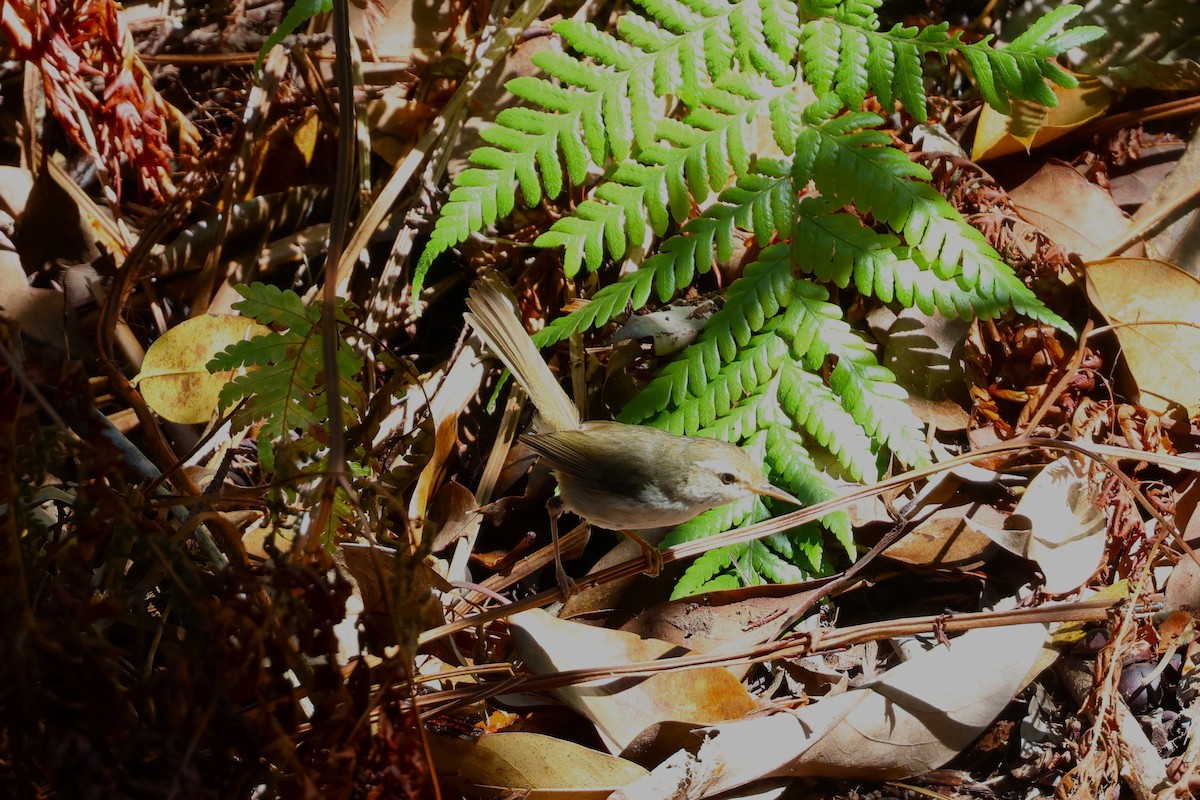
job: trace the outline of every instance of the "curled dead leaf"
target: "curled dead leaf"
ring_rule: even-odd
[[[757,708],[757,704],[731,672],[714,666],[694,669],[661,672],[648,676],[620,676],[569,686],[555,691],[561,700],[592,721],[606,746],[613,752],[624,750],[646,727],[674,719],[703,724],[739,718]],[[538,609],[514,615],[509,621],[515,643],[524,661],[537,674],[651,661],[667,656],[686,655],[686,649],[662,641],[642,638],[629,632],[603,629],[556,618]]]
[[[927,772],[946,763],[984,730],[1022,688],[1054,659],[1046,649],[1046,628],[1040,624],[974,630],[894,668],[868,684],[790,712],[762,715],[709,727],[706,740],[681,770],[679,763],[670,766],[682,780],[674,787],[664,789],[659,769],[613,796],[635,800],[665,797],[698,800],[765,778],[784,776],[851,776],[857,780],[894,780]]]
[[[1104,511],[1099,505],[1100,483],[1091,479],[1088,464],[1073,456],[1065,456],[1048,465],[1031,481],[1020,501],[1002,529],[976,524],[971,525],[1007,550],[1037,563],[1045,577],[1045,590],[1053,595],[1072,591],[1094,574],[1104,554],[1107,527]]]

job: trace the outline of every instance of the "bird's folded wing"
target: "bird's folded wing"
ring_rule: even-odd
[[[628,493],[646,482],[646,476],[631,466],[631,460],[621,441],[577,430],[534,434],[528,434],[521,437],[521,441],[535,451],[551,469],[568,475],[591,486],[619,492],[624,490]]]

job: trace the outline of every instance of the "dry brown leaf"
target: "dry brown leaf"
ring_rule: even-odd
[[[978,530],[979,526],[998,528],[1003,525],[1004,517],[996,508],[986,504],[963,501],[938,508],[898,542],[887,549],[886,558],[912,564],[971,569],[983,560],[988,550],[996,547],[992,540]],[[969,518],[976,527],[968,523]]]
[[[968,745],[1007,705],[1032,676],[1028,672],[1040,664],[1047,629],[1039,624],[977,630],[970,632],[884,673],[879,679],[844,696],[862,695],[857,702],[848,703],[847,713],[837,726],[807,751],[802,761],[783,770],[778,774],[848,776],[888,779],[917,775],[939,767]]]
[[[1130,393],[1135,401],[1156,413],[1164,413],[1173,405],[1183,406],[1191,417],[1200,409],[1200,327],[1195,327],[1200,321],[1200,280],[1172,264],[1152,259],[1112,258],[1088,263],[1086,273],[1088,297],[1109,323],[1152,323],[1124,325],[1115,331],[1131,380]],[[1191,324],[1152,324],[1159,322],[1174,322]]]
[[[334,554],[334,561],[353,586],[352,597],[348,599],[345,618],[334,629],[339,645],[339,663],[344,665],[360,654],[360,627],[376,637],[396,636],[402,641],[445,623],[445,616],[439,593],[449,587],[425,562],[397,552],[394,548],[361,542],[340,542]]]
[[[417,2],[413,0],[367,0],[367,2],[350,2],[349,9],[351,30],[359,40],[371,47],[375,60],[407,62],[412,61],[417,51],[436,53],[453,20],[453,16],[449,7],[439,3]]]
[[[709,667],[686,670],[674,670],[647,676],[619,676],[556,689],[558,698],[593,722],[606,746],[614,753],[625,749],[642,731],[653,724],[673,720],[702,724],[740,718],[758,705],[732,673],[720,668]],[[568,670],[620,665],[688,654],[683,647],[621,631],[609,630],[555,618],[544,611],[536,610],[514,615],[509,622],[518,651],[533,672],[542,675]]]
[[[480,525],[481,516],[477,513],[479,506],[473,493],[456,481],[449,481],[441,486],[435,494],[426,522],[424,535],[432,539],[430,553],[440,553],[460,539],[473,539]]]
[[[888,329],[881,363],[891,369],[897,381],[908,393],[908,405],[921,420],[942,430],[959,431],[966,429],[971,419],[963,406],[967,403],[961,346],[967,335],[968,323],[958,319],[949,320],[939,315],[928,315],[915,308],[901,310]]]
[[[15,322],[23,333],[60,347],[65,347],[66,334],[63,328],[64,300],[63,294],[59,291],[30,286],[18,254],[8,250],[0,250],[0,317]]]
[[[151,409],[170,421],[187,424],[206,424],[217,410],[219,391],[232,376],[231,372],[210,373],[205,365],[228,346],[252,337],[270,333],[271,329],[245,317],[236,315],[205,315],[187,320],[170,329],[147,349],[140,372],[132,380]]]
[[[416,488],[410,500],[408,511],[410,518],[416,523],[422,525],[434,492],[441,482],[447,461],[457,441],[458,417],[477,392],[484,375],[482,362],[476,350],[465,350],[453,363],[429,403],[430,417],[435,433],[434,453],[420,474]]]
[[[1135,220],[1157,210],[1161,205],[1151,199],[1178,170],[1187,147],[1186,143],[1171,141],[1144,143],[1135,157],[1132,153],[1123,171],[1109,177],[1109,189],[1117,205],[1126,209],[1139,209],[1132,215]],[[1163,231],[1154,234],[1154,240],[1159,240]]]
[[[34,179],[29,170],[23,167],[4,165],[0,165],[0,210],[8,214],[16,220],[20,220],[25,212],[26,204],[34,185]]]
[[[652,578],[645,574],[632,575],[584,588],[565,602],[559,616],[566,619],[585,616],[595,624],[603,624],[614,616],[624,620],[630,611],[644,609],[649,605],[665,601],[669,596],[671,583],[682,573],[682,565],[669,565],[664,571],[663,576]],[[622,536],[613,548],[599,558],[587,572],[593,574],[634,558],[644,557],[637,542]],[[669,530],[652,530],[641,532],[648,544],[657,545]],[[623,627],[619,623],[605,627]]]
[[[659,770],[613,796],[641,800],[666,797],[697,800],[765,778],[783,776],[851,776],[857,780],[895,780],[937,769],[969,744],[1047,663],[1046,627],[1037,624],[975,630],[884,673],[876,681],[794,711],[756,717],[709,727],[709,738],[689,760],[690,771],[672,767],[691,782],[664,791]],[[654,785],[657,795],[645,790]]]
[[[1155,226],[1154,232],[1146,242],[1146,255],[1170,262],[1193,275],[1200,276],[1200,248],[1196,247],[1200,230],[1200,206],[1195,202],[1193,187],[1200,183],[1200,131],[1194,131],[1179,159],[1158,157],[1158,161],[1165,161],[1170,171],[1154,183],[1149,197],[1139,204],[1132,218],[1136,224],[1162,218],[1168,207],[1174,207],[1181,198],[1190,198],[1187,207],[1168,214],[1169,224]],[[1179,148],[1180,143],[1163,142],[1142,148],[1139,160],[1147,161],[1147,170],[1136,170],[1135,175],[1148,170],[1150,164],[1155,161],[1155,153],[1170,149],[1172,144]],[[1146,176],[1147,181],[1153,180],[1153,176]]]
[[[367,104],[367,122],[371,135],[372,150],[392,165],[399,163],[411,150],[413,133],[424,130],[429,124],[431,118],[436,116],[436,109],[411,97],[411,87],[406,84],[397,84],[383,90],[380,95]]]
[[[1192,477],[1189,482],[1180,487],[1179,494],[1176,504],[1175,521],[1184,541],[1195,548],[1200,544],[1200,477]]]
[[[1071,167],[1061,162],[1050,160],[1029,179],[1009,193],[1015,208],[1022,218],[1043,231],[1057,244],[1068,252],[1080,253],[1087,257],[1122,233],[1129,229],[1131,222],[1105,190],[1090,182]]]
[[[1047,107],[1031,102],[1015,101],[1013,116],[1004,115],[986,104],[981,112],[972,149],[973,158],[978,161],[1024,152],[1052,141],[1104,114],[1112,103],[1112,94],[1097,77],[1085,75],[1078,75],[1079,86],[1070,90],[1056,85],[1051,87],[1060,101],[1056,107]]]
[[[1112,70],[1110,76],[1124,88],[1149,88],[1170,91],[1192,91],[1200,88],[1200,63],[1190,58],[1182,58],[1162,63],[1149,58],[1142,58],[1128,65]]]
[[[634,763],[557,738],[528,732],[506,732],[484,736],[474,741],[444,736],[429,736],[429,744],[435,767],[445,783],[448,776],[457,776],[465,792],[474,794],[486,789],[488,796],[494,796],[496,789],[530,791],[520,796],[532,798],[568,798],[575,800],[607,797],[615,789],[646,776],[646,770]]]
[[[651,636],[681,645],[698,652],[709,652],[727,643],[744,640],[748,631],[752,631],[771,621],[784,618],[797,605],[798,597],[819,587],[823,582],[813,581],[807,584],[746,587],[710,592],[654,605],[624,624],[621,629],[643,636]]]
[[[1200,609],[1200,565],[1189,553],[1184,553],[1173,568],[1167,580],[1164,593],[1165,597],[1165,604],[1167,608],[1177,609],[1186,607],[1192,609]]]
[[[1072,456],[1065,456],[1048,465],[1033,479],[1002,530],[971,522],[971,525],[1007,550],[1037,563],[1046,579],[1045,590],[1054,594],[1065,593],[1078,587],[1095,572],[1103,555],[1106,542],[1106,521],[1104,511],[1099,505],[1100,483],[1089,478],[1089,465]]]
[[[664,356],[680,351],[695,341],[718,308],[717,304],[710,300],[680,302],[648,314],[635,314],[611,336],[610,342],[614,344],[626,340],[650,340],[653,344],[655,355]]]

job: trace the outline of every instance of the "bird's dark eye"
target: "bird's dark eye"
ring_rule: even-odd
[[[736,482],[736,476],[731,473],[726,472],[724,473],[720,473],[718,477],[724,485],[730,485]]]

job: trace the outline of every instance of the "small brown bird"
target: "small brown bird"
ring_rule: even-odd
[[[609,421],[584,422],[522,326],[504,285],[495,273],[486,273],[469,292],[467,320],[525,390],[540,414],[539,432],[523,435],[520,440],[536,452],[558,479],[560,496],[551,502],[552,534],[556,555],[556,574],[565,594],[572,593],[574,585],[563,569],[557,541],[557,516],[567,510],[596,525],[625,533],[645,550],[649,574],[656,575],[663,562],[657,549],[632,531],[682,524],[700,513],[756,493],[802,506],[801,500],[771,484],[748,453],[728,442],[709,438],[681,436],[650,427]]]

